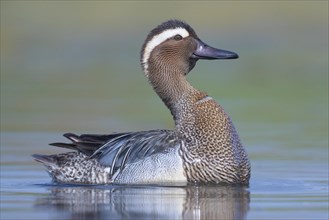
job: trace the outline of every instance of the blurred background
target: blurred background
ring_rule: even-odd
[[[249,219],[328,219],[328,1],[144,1],[1,1],[1,55],[1,134],[0,174],[1,196],[1,219],[8,219],[60,219],[75,219],[67,216],[68,212],[74,212],[74,202],[59,195],[59,200],[64,202],[59,210],[54,208],[56,199],[50,191],[64,189],[60,186],[49,185],[50,180],[42,165],[35,162],[30,155],[34,153],[46,154],[64,152],[63,149],[47,146],[51,142],[65,141],[61,134],[66,132],[83,133],[105,133],[165,128],[172,129],[174,124],[171,115],[149,85],[141,70],[139,59],[141,47],[149,31],[165,20],[175,18],[184,20],[192,26],[202,40],[212,46],[236,52],[241,56],[238,60],[200,61],[188,76],[189,81],[197,88],[207,92],[222,105],[232,118],[251,160],[252,172],[250,187],[246,191],[251,196],[248,215]],[[185,202],[186,196],[170,190],[168,194],[152,192],[152,207],[162,207],[154,212],[169,219],[161,198],[178,198]],[[70,194],[63,194],[84,202],[88,208],[92,204],[98,204],[96,213],[107,210],[108,205],[102,205],[103,200],[83,200]],[[214,198],[213,193],[208,193],[209,201],[199,200],[206,207],[221,207]],[[133,194],[138,196],[132,206],[142,213],[139,194]],[[186,205],[178,206],[171,199],[168,203],[185,211]],[[49,201],[48,205],[39,207],[40,199]],[[200,213],[200,206],[195,205],[192,213]],[[231,206],[241,210],[241,205]]]
[[[118,1],[1,1],[1,141],[10,136],[10,132],[54,132],[58,137],[62,132],[93,133],[108,133],[116,131],[131,131],[174,127],[171,115],[150,87],[140,68],[139,54],[143,41],[150,30],[167,19],[176,18],[186,21],[194,28],[202,40],[212,46],[237,52],[240,56],[239,60],[221,61],[200,61],[188,77],[194,87],[208,92],[212,96],[223,106],[232,118],[244,142],[249,146],[260,145],[270,147],[274,140],[281,142],[285,147],[289,142],[295,147],[316,147],[327,151],[328,143],[328,1],[239,1],[235,2],[221,1],[184,1],[180,2]]]

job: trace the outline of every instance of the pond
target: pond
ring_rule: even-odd
[[[264,153],[264,148],[255,146],[248,150],[252,157],[252,175],[250,187],[209,186],[205,185],[177,186],[142,185],[112,185],[106,186],[62,185],[52,184],[49,177],[42,166],[31,159],[30,154],[37,152],[45,152],[48,147],[43,146],[46,140],[55,139],[57,134],[44,132],[37,133],[5,132],[1,134],[1,219],[153,219],[157,218],[162,219],[328,219],[328,168],[326,152],[321,150],[285,151],[282,160],[270,158],[271,156],[257,158],[253,155]],[[266,154],[271,155],[275,154],[275,150],[267,149]],[[50,148],[54,152],[63,152],[63,150]]]
[[[248,2],[210,1],[206,3],[199,1],[158,2],[144,1],[69,1],[1,1],[1,168],[1,205],[0,219],[191,219],[328,219],[328,183],[328,1],[252,1]],[[188,76],[188,80],[197,88],[206,92],[222,105],[231,118],[250,157],[252,168],[250,187],[237,187],[206,185],[171,186],[151,185],[111,185],[105,186],[61,185],[53,184],[43,166],[32,159],[31,154],[48,154],[63,153],[63,149],[47,146],[48,143],[64,141],[63,132],[104,134],[108,133],[157,129],[169,129],[173,127],[172,117],[148,84],[140,68],[139,55],[140,48],[149,30],[167,18],[179,18],[185,20],[193,26],[202,40],[213,46],[238,52],[240,59],[227,61],[200,61]]]

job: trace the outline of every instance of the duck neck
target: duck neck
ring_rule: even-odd
[[[179,103],[184,98],[189,96],[194,93],[198,92],[186,79],[185,74],[178,71],[172,70],[159,70],[153,73],[151,71],[148,76],[150,83],[155,91],[165,104],[171,112],[172,116],[173,116],[175,121],[177,119],[179,111],[181,111]]]

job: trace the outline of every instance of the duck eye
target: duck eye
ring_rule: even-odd
[[[182,40],[184,38],[180,35],[178,34],[174,36],[174,39],[177,41]]]

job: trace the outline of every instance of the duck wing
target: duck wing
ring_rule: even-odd
[[[98,149],[104,144],[110,140],[114,139],[117,137],[129,134],[130,133],[113,133],[108,135],[86,134],[78,135],[71,133],[66,133],[62,135],[73,142],[71,143],[63,143],[59,142],[53,143],[48,144],[54,146],[78,151],[88,156],[90,156]]]
[[[110,175],[112,175],[119,170],[121,170],[127,165],[144,159],[154,154],[165,153],[169,152],[172,149],[179,146],[181,140],[172,130],[152,130],[150,131],[131,132],[123,133],[116,133],[105,135],[84,134],[79,136],[71,133],[64,134],[64,136],[72,141],[72,143],[55,143],[49,144],[54,146],[77,150],[86,155],[91,159],[97,159],[101,165],[111,167]]]

